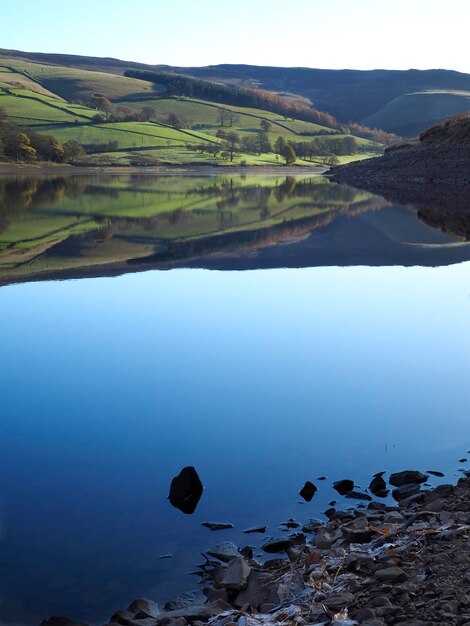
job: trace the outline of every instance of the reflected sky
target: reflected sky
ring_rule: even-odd
[[[148,596],[163,600],[197,585],[194,578],[186,575],[197,564],[199,551],[222,539],[247,543],[241,529],[264,523],[275,536],[280,522],[292,516],[302,520],[320,513],[337,494],[330,487],[332,480],[350,477],[365,487],[374,471],[410,468],[444,470],[453,480],[459,459],[469,446],[470,263],[440,268],[367,267],[227,272],[196,270],[153,271],[115,278],[16,285],[0,289],[0,324],[2,328],[2,418],[0,428],[0,515],[4,531],[0,545],[0,621],[32,624],[52,613],[102,622],[135,597]],[[206,489],[194,515],[186,517],[166,500],[171,479],[189,464],[195,466]],[[299,504],[298,492],[308,479],[320,488],[311,503]],[[203,521],[233,522],[235,529],[215,534],[200,526]],[[159,556],[170,553],[174,558],[160,561]],[[314,480],[326,474],[328,482]]]

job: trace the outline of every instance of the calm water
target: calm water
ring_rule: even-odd
[[[411,209],[392,206],[381,199],[321,181],[297,181],[305,187],[279,190],[286,180],[138,180],[124,179],[53,182],[44,191],[43,182],[9,182],[0,221],[0,325],[2,332],[0,455],[0,624],[34,625],[50,614],[62,614],[99,624],[137,596],[163,601],[197,586],[197,578],[188,574],[200,560],[199,552],[220,540],[259,544],[260,538],[240,532],[249,525],[268,524],[268,533],[277,536],[279,523],[292,516],[301,521],[319,515],[335,494],[330,481],[350,476],[365,487],[374,471],[410,468],[443,470],[454,481],[459,459],[470,446],[469,403],[470,317],[470,246],[425,225]],[[186,516],[167,502],[170,480],[186,465],[195,465],[206,489],[194,515]],[[298,490],[310,479],[321,488],[311,503],[299,504]],[[236,529],[213,533],[201,526],[204,521],[232,522]],[[208,271],[213,265],[220,269],[270,267],[245,271]],[[89,276],[78,280],[52,281],[46,279]]]

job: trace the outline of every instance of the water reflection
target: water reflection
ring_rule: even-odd
[[[421,218],[434,227],[439,226],[442,213],[404,208],[373,194],[330,182],[324,177],[233,176],[199,177],[107,176],[0,178],[0,283],[17,281],[120,274],[158,267],[191,266],[231,269],[367,264],[372,265],[440,265],[470,259],[470,247],[464,244],[455,245],[455,237],[469,238],[468,220],[454,219],[451,225],[445,224],[446,234],[425,226]]]

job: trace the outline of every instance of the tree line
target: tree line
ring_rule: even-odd
[[[52,135],[39,134],[30,129],[20,127],[13,122],[4,109],[0,108],[0,159],[27,163],[37,161],[43,161],[61,163],[74,163],[85,157],[84,148],[78,142],[72,141],[62,143]]]

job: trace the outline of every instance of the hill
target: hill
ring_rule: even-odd
[[[209,89],[208,97],[188,97],[172,89],[171,81],[142,73],[142,77],[130,77],[107,72],[31,61],[27,59],[0,55],[0,106],[18,127],[54,137],[63,143],[80,142],[88,156],[80,162],[98,165],[281,165],[286,163],[285,148],[289,145],[296,153],[295,164],[310,167],[334,160],[345,162],[379,153],[382,147],[378,142],[351,134],[347,128],[340,128],[331,116],[317,113],[307,105],[292,104],[285,111],[273,95],[246,95],[241,100],[244,106],[213,100],[215,85],[197,80],[203,88],[202,95]],[[240,96],[239,91],[226,89],[219,94],[222,99],[226,92]]]
[[[312,68],[284,68],[264,66],[236,65],[220,65],[204,67],[171,67],[159,65],[149,65],[115,59],[105,59],[67,55],[30,53],[17,51],[0,50],[0,54],[7,58],[12,57],[77,68],[100,70],[118,75],[130,70],[162,71],[184,74],[233,86],[262,88],[281,94],[297,95],[314,104],[316,108],[330,113],[342,123],[354,122],[380,128],[404,136],[413,136],[428,126],[455,114],[469,111],[470,75],[449,70],[438,69],[428,70],[373,70],[369,71],[316,69]]]
[[[355,186],[372,190],[387,187],[403,188],[403,183],[415,184],[430,183],[431,193],[438,194],[436,185],[464,186],[470,184],[470,113],[451,118],[424,131],[416,141],[408,141],[388,148],[383,157],[376,159],[368,159],[359,164],[351,164],[347,166],[334,168],[331,173],[334,180],[349,183]],[[402,192],[402,197],[406,195],[406,186]]]

